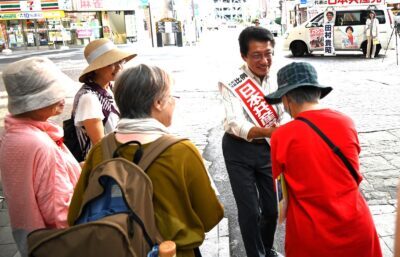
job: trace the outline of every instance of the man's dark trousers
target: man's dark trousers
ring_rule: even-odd
[[[248,257],[255,257],[268,256],[269,250],[272,249],[277,222],[277,208],[276,195],[274,191],[272,175],[272,170],[270,158],[270,148],[268,143],[252,143],[248,142],[243,139],[236,138],[226,133],[223,137],[222,144],[223,154],[231,185],[238,209],[238,218],[242,236],[246,251]]]

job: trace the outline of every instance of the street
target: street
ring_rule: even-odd
[[[400,176],[400,100],[400,66],[396,65],[396,49],[388,50],[385,58],[383,59],[384,50],[377,59],[365,59],[360,52],[349,54],[339,54],[333,57],[313,56],[295,58],[288,52],[281,51],[283,38],[277,38],[271,74],[272,81],[276,84],[276,73],[279,68],[293,61],[306,61],[315,66],[319,74],[319,83],[333,87],[333,92],[321,102],[327,106],[349,115],[354,121],[358,130],[362,149],[360,158],[361,172],[365,177],[360,189],[368,201],[381,241],[381,245],[385,257],[392,256],[396,206],[396,189]],[[230,253],[234,257],[246,257],[237,220],[237,212],[224,162],[222,155],[221,140],[223,133],[222,121],[224,112],[216,83],[220,77],[242,64],[237,40],[240,28],[216,31],[205,31],[196,46],[152,48],[138,45],[125,45],[120,48],[137,52],[138,56],[126,66],[142,63],[157,65],[172,73],[175,79],[174,94],[179,96],[173,124],[171,129],[174,133],[190,138],[202,152],[225,209],[225,215],[229,222]],[[49,57],[68,75],[76,81],[80,73],[86,65],[83,55],[83,48],[72,48],[66,52],[54,53],[50,51],[39,55]],[[3,121],[6,110],[7,97],[2,80],[0,83],[0,131],[3,131]],[[0,75],[5,65],[28,55],[15,51],[13,55],[7,56],[0,55]],[[74,93],[79,87],[78,83],[70,86],[72,90],[67,100],[69,105],[63,114],[55,119],[59,123],[70,116],[70,107]],[[0,257],[11,257],[15,255],[15,246],[11,241],[0,246]],[[280,225],[276,238],[276,248],[283,253],[284,237],[284,228]],[[8,232],[7,225],[0,223],[0,243]],[[6,211],[0,207],[0,214],[4,216]]]

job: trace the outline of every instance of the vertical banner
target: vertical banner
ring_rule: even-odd
[[[331,56],[335,55],[334,42],[334,28],[335,20],[336,16],[334,10],[328,10],[324,12],[324,55],[327,56]]]

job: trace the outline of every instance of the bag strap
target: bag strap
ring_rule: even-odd
[[[328,145],[333,151],[342,161],[346,167],[350,172],[353,178],[355,179],[356,183],[358,183],[358,179],[359,177],[356,171],[349,161],[345,156],[341,150],[319,129],[316,125],[307,119],[302,117],[298,117],[295,119],[305,123],[311,127]]]
[[[116,148],[117,150],[117,144],[115,138],[115,132],[114,134],[113,132],[108,134],[101,140],[103,156],[103,160],[105,160],[113,158],[113,153]]]
[[[142,155],[138,164],[141,168],[145,171],[157,157],[169,147],[176,143],[188,139],[169,135],[164,135],[159,138],[150,144],[144,151]],[[103,156],[103,160],[113,158],[113,154],[115,149],[117,149],[117,144],[115,138],[115,133],[110,133],[104,137],[101,142],[102,146]]]
[[[186,140],[188,139],[184,138],[178,137],[171,135],[163,135],[152,143],[145,149],[142,157],[138,164],[145,172],[147,169],[158,156],[168,148],[174,144],[181,141]]]

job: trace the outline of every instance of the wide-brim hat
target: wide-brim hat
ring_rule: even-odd
[[[126,62],[134,58],[137,54],[121,50],[116,47],[110,40],[106,39],[99,39],[92,41],[85,47],[84,54],[85,58],[89,65],[84,69],[79,78],[79,82],[85,82],[85,77],[91,72],[107,66],[120,61],[125,60]]]
[[[8,65],[3,72],[2,76],[8,96],[8,109],[11,115],[16,115],[44,108],[52,105],[64,99],[72,89],[75,82],[61,71],[52,61],[44,57],[33,57],[14,62]]]
[[[326,86],[320,85],[318,81],[318,77],[317,72],[314,67],[310,64],[305,62],[294,62],[285,66],[278,71],[277,79],[278,85],[278,90],[264,97],[269,104],[277,104],[281,102],[284,95],[293,90],[300,87],[309,86],[320,88],[321,92],[321,98],[323,98],[331,92],[333,88]]]

